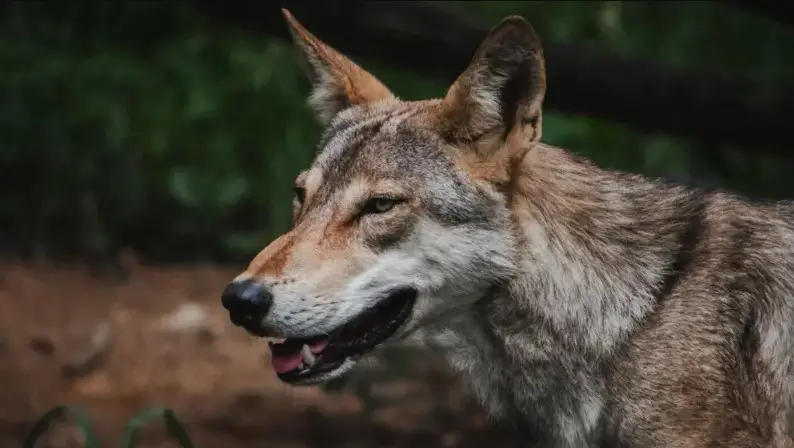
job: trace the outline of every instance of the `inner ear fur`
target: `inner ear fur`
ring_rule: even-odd
[[[546,91],[545,64],[541,42],[531,25],[522,17],[512,16],[506,18],[490,31],[476,52],[469,66],[456,80],[449,89],[441,103],[441,118],[442,134],[447,141],[454,144],[470,144],[478,147],[490,146],[494,154],[506,154],[511,158],[523,158],[534,143],[540,140],[542,124],[542,105]],[[484,141],[496,143],[492,145],[478,144]]]

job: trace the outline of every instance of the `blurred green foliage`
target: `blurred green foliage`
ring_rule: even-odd
[[[5,248],[24,253],[111,253],[120,247],[131,247],[154,259],[246,259],[289,225],[292,179],[312,158],[319,130],[304,101],[309,87],[287,42],[218,27],[180,3],[118,2],[91,10],[66,2],[57,7],[21,2],[10,5],[0,23],[0,161],[4,173],[0,195],[0,222]],[[449,2],[445,4],[492,24],[505,15],[519,13],[530,19],[545,39],[588,41],[631,56],[659,59],[669,64],[691,67],[706,66],[750,74],[773,83],[794,75],[794,34],[767,20],[705,2]],[[638,135],[624,126],[588,118],[547,113],[544,123],[544,140],[590,156],[601,165],[689,181],[698,178],[760,196],[792,196],[794,187],[784,174],[793,162],[751,156],[732,147],[706,152],[702,146],[666,136]],[[361,62],[404,98],[413,99],[443,94],[445,84]]]

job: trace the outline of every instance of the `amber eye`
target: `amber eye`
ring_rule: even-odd
[[[384,197],[376,197],[369,200],[365,205],[363,209],[363,213],[368,214],[380,214],[385,213],[389,211],[397,204],[403,200],[382,196]]]

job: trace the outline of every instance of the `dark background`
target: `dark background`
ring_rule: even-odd
[[[328,390],[290,390],[277,383],[268,369],[264,345],[229,327],[218,305],[220,289],[256,252],[289,226],[292,180],[310,162],[320,131],[305,103],[309,87],[296,61],[280,11],[286,5],[308,29],[380,77],[400,97],[411,100],[441,95],[468,62],[487,30],[506,15],[521,14],[531,22],[544,41],[549,76],[543,140],[593,158],[599,165],[700,185],[719,186],[760,200],[794,197],[794,157],[790,144],[794,113],[794,17],[781,3],[761,1],[689,2],[594,1],[520,2],[276,2],[244,0],[164,2],[0,2],[0,341],[0,380],[9,386],[0,393],[0,439],[13,446],[35,417],[59,402],[83,404],[108,444],[119,439],[123,422],[136,409],[157,403],[175,407],[200,446],[406,446],[477,446],[477,437],[487,437],[476,407],[472,411],[455,383],[422,354],[381,356],[390,374],[373,365]],[[52,434],[51,446],[67,446],[75,436],[66,425]],[[154,427],[148,440],[153,444],[163,435]]]

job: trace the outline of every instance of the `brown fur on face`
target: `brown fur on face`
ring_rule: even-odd
[[[298,47],[307,61],[314,91],[311,101],[326,129],[312,167],[295,181],[302,196],[296,202],[294,228],[261,251],[247,271],[273,290],[274,306],[263,325],[291,337],[309,337],[335,330],[371,307],[384,291],[409,285],[420,293],[400,336],[411,336],[444,356],[497,423],[516,433],[516,446],[569,447],[613,446],[630,447],[794,447],[794,203],[756,204],[727,193],[691,189],[637,175],[601,169],[587,160],[539,142],[546,85],[542,48],[532,28],[520,17],[507,18],[487,36],[471,63],[442,99],[408,102],[397,99],[371,75],[311,35],[286,13]],[[387,213],[360,217],[361,205],[378,194],[402,199]],[[352,363],[324,379],[343,373]]]

